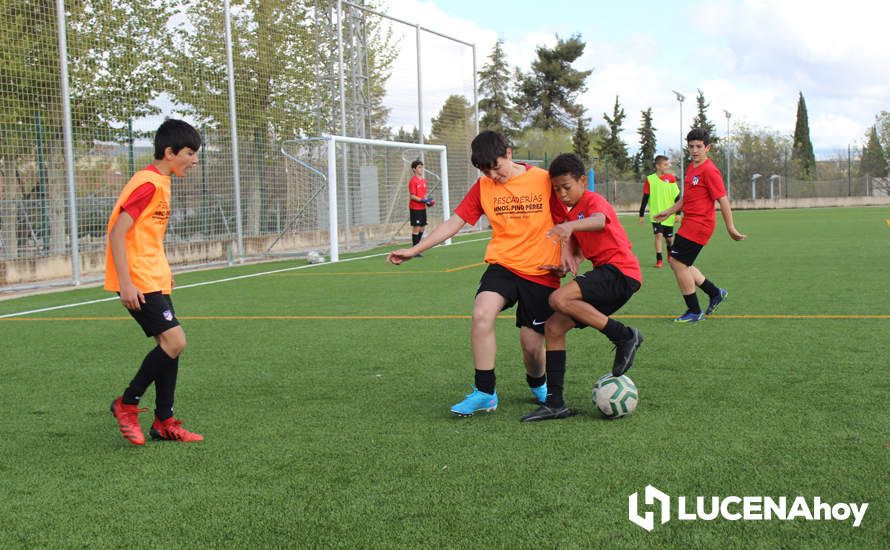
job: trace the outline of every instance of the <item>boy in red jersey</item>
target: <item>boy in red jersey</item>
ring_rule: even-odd
[[[633,253],[630,241],[613,208],[601,195],[587,190],[587,178],[584,164],[576,154],[562,154],[555,158],[548,169],[554,193],[563,205],[554,207],[554,219],[559,222],[548,234],[562,242],[564,250],[568,248],[573,237],[584,256],[592,262],[594,269],[577,277],[551,294],[549,302],[555,313],[546,322],[546,372],[548,387],[547,402],[521,420],[525,422],[566,418],[575,413],[564,404],[563,386],[566,363],[565,334],[574,327],[593,326],[615,344],[615,356],[612,369],[613,376],[621,376],[631,367],[637,350],[644,340],[639,329],[626,326],[609,316],[622,307],[641,286],[641,272],[638,259]],[[557,272],[563,271],[559,265],[546,266]],[[570,265],[574,274],[577,265]]]
[[[692,323],[700,321],[715,311],[728,296],[728,292],[707,279],[693,264],[699,254],[711,237],[716,226],[714,201],[718,201],[726,229],[730,237],[737,242],[747,238],[735,228],[732,213],[720,172],[707,155],[711,147],[708,131],[697,127],[687,134],[687,143],[692,161],[685,174],[684,192],[679,201],[653,218],[654,222],[660,222],[682,210],[683,221],[670,250],[669,261],[688,310],[673,321],[680,323]],[[709,295],[709,304],[705,312],[701,310],[696,293],[696,285]]]
[[[409,182],[409,218],[412,229],[412,244],[415,245],[422,240],[424,230],[427,224],[427,207],[435,204],[433,200],[427,197],[427,181],[424,177],[424,166],[422,161],[418,159],[411,163],[411,168],[413,174]]]
[[[484,260],[489,265],[481,279],[473,306],[471,340],[475,371],[473,391],[462,401],[451,407],[451,412],[459,416],[470,416],[478,411],[494,411],[500,400],[495,391],[495,364],[496,350],[495,323],[498,313],[518,303],[516,325],[520,330],[520,340],[528,385],[537,402],[543,403],[548,392],[544,370],[544,325],[552,311],[548,303],[549,296],[559,285],[559,280],[552,272],[539,266],[557,264],[560,258],[560,247],[546,236],[553,225],[551,210],[552,191],[547,171],[512,161],[512,151],[504,135],[491,131],[483,131],[471,142],[472,164],[484,174],[475,183],[450,218],[438,226],[423,240],[409,249],[400,249],[389,253],[388,260],[396,266],[453,236],[466,224],[474,224],[484,214],[492,225],[492,236],[487,247]]]
[[[201,137],[193,127],[184,121],[168,119],[158,129],[154,138],[155,162],[134,175],[122,191],[112,211],[108,224],[105,288],[118,293],[122,304],[140,325],[147,336],[153,337],[158,344],[145,357],[138,371],[122,395],[112,402],[111,411],[118,422],[122,435],[133,444],[144,445],[145,439],[138,418],[140,400],[149,385],[154,382],[156,393],[155,419],[149,432],[153,439],[185,441],[202,441],[203,436],[185,430],[173,415],[173,404],[180,355],[186,346],[185,334],[176,317],[170,296],[173,286],[173,277],[164,250],[163,241],[170,213],[171,191],[171,175],[183,177],[197,163]]]

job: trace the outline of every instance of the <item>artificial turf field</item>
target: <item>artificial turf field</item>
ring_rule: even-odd
[[[607,338],[591,329],[571,331],[568,340],[567,402],[581,413],[567,420],[525,424],[518,418],[535,408],[526,386],[512,309],[498,323],[498,411],[462,420],[447,412],[473,385],[468,322],[486,235],[470,235],[397,268],[380,256],[192,287],[195,283],[298,266],[298,261],[178,274],[174,302],[190,343],[182,358],[175,414],[207,440],[193,444],[149,441],[141,448],[122,440],[107,406],[124,388],[151,344],[116,300],[0,320],[0,404],[0,546],[7,548],[215,547],[478,548],[881,548],[890,547],[890,299],[890,208],[735,212],[736,225],[749,239],[733,243],[721,225],[695,265],[731,294],[718,313],[698,325],[678,326],[669,321],[685,308],[670,269],[655,270],[649,225],[622,217],[643,267],[643,288],[617,315],[646,335],[630,374],[640,390],[640,404],[633,416],[605,421],[590,402],[595,379],[610,369],[612,354]],[[670,521],[648,532],[628,521],[628,496],[650,484],[670,495],[819,497],[826,502],[870,503],[860,528],[847,521]],[[0,315],[107,297],[99,288],[0,301]]]

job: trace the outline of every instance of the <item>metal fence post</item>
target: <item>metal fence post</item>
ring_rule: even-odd
[[[75,181],[71,113],[69,91],[67,51],[66,21],[64,0],[56,0],[59,54],[60,60],[62,113],[65,167],[68,191],[71,259],[72,269],[72,282],[76,287],[80,284],[81,275],[79,251],[76,194]]]
[[[231,13],[229,0],[224,0],[225,37],[229,102],[229,112],[232,152],[233,181],[236,222],[237,250],[239,258],[244,257],[240,177],[239,154],[236,115],[236,107],[233,60],[232,48]]]

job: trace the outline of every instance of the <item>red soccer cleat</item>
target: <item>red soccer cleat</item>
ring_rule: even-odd
[[[661,260],[657,260],[654,267],[657,268],[661,268],[663,265],[663,261]]]
[[[147,411],[149,409],[141,409],[136,405],[122,403],[122,397],[118,397],[111,403],[111,411],[118,423],[120,431],[124,438],[136,445],[144,445],[145,441],[144,434],[141,429],[138,418],[138,413]]]
[[[191,432],[182,427],[181,421],[172,417],[162,422],[156,418],[150,430],[150,435],[153,440],[166,440],[186,442],[196,442],[203,441],[203,436],[199,434]]]

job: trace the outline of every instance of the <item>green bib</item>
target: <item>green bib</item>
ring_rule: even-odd
[[[650,196],[649,200],[650,220],[654,221],[652,218],[659,213],[673,206],[679,193],[679,189],[677,183],[664,182],[655,172],[647,177],[649,185]],[[672,227],[675,221],[675,216],[673,215],[660,222],[662,225]]]

